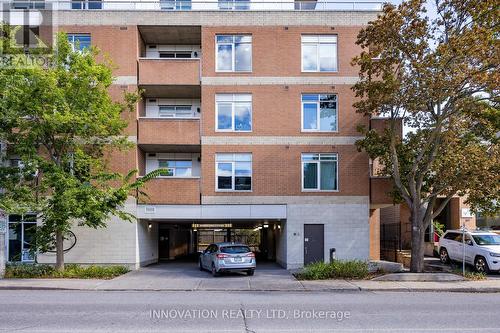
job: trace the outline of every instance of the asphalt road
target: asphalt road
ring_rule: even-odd
[[[266,292],[104,292],[78,291],[37,291],[5,290],[0,292],[0,332],[197,332],[411,332],[500,332],[500,294],[422,293],[410,293],[406,292],[388,293]]]

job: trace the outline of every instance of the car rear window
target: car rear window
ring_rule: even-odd
[[[236,254],[252,252],[248,246],[224,246],[226,247],[221,247],[221,250],[219,250],[223,253],[232,254]]]
[[[459,236],[459,234],[458,233],[450,232],[448,233],[443,237],[446,239],[453,240]]]

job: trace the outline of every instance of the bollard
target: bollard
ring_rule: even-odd
[[[334,248],[330,248],[329,252],[330,258],[330,263],[334,261],[336,258],[336,249]]]

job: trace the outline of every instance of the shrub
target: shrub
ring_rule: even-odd
[[[358,260],[346,261],[340,260],[336,260],[331,263],[318,262],[311,264],[305,266],[303,270],[296,275],[297,279],[310,280],[339,279],[366,279],[369,275],[368,263]]]
[[[129,272],[128,268],[124,266],[98,266],[94,265],[88,266],[82,266],[74,264],[67,264],[64,271],[57,271],[53,266],[42,264],[8,264],[5,273],[5,278],[68,278],[91,279],[93,278],[98,279],[110,279]]]
[[[54,274],[55,270],[53,266],[48,265],[30,264],[7,264],[5,271],[5,278],[45,278],[50,277]]]

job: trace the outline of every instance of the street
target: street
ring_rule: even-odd
[[[0,294],[0,331],[12,332],[168,332],[348,332],[435,332],[440,330],[448,332],[500,332],[500,294],[427,292],[421,293],[399,292],[222,292],[193,291],[189,292],[158,292],[50,291],[2,290]]]

